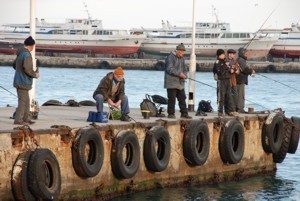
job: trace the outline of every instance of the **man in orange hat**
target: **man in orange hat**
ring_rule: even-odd
[[[96,104],[97,110],[100,114],[101,112],[102,118],[100,119],[104,119],[100,122],[105,122],[109,121],[107,119],[103,113],[103,105],[104,101],[108,103],[108,105],[114,107],[119,108],[121,105],[121,110],[122,114],[121,117],[121,121],[130,121],[130,117],[128,115],[130,111],[129,108],[128,99],[126,95],[125,94],[124,86],[125,82],[124,77],[124,73],[122,67],[118,66],[114,71],[109,73],[103,78],[102,79],[99,84],[92,97],[96,100]]]

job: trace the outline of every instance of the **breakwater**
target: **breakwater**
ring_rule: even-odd
[[[57,57],[37,56],[38,62],[38,66],[45,67],[53,67],[76,68],[82,68],[105,69],[112,69],[118,66],[122,66],[124,69],[141,70],[164,70],[165,61],[156,59],[141,59],[119,58],[93,58],[87,57],[83,58],[67,57]],[[267,62],[253,61],[248,61],[251,68],[258,72],[277,73],[300,73],[300,63],[296,62],[282,63]],[[197,60],[196,65],[196,71],[201,72],[212,72],[214,60]],[[15,58],[15,55],[0,55],[0,66],[11,66]],[[187,65],[189,65],[189,59],[186,60]]]

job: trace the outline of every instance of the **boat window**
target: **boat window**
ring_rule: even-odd
[[[248,32],[247,34],[247,38],[250,38],[250,34]]]
[[[233,38],[239,38],[239,33],[233,33]]]
[[[246,38],[246,36],[247,38],[246,33],[241,33],[240,36],[240,38]]]
[[[205,34],[205,38],[211,38],[211,34]]]
[[[232,38],[232,33],[226,33],[224,34],[223,34],[221,38]]]

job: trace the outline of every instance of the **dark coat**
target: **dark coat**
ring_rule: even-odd
[[[218,80],[230,79],[231,75],[230,77],[230,68],[226,65],[225,60],[218,59],[214,64],[213,71],[213,73],[218,75]]]
[[[15,73],[14,80],[13,84],[15,88],[29,90],[33,87],[32,86],[33,78],[36,78],[36,73],[33,69],[33,65],[32,56],[28,49],[27,49],[23,47],[23,48],[18,49],[17,53],[17,57],[14,62],[13,65],[14,69],[16,70]]]
[[[125,86],[125,81],[123,78],[122,82],[121,80],[117,91],[115,95],[116,96],[113,96],[112,91],[113,81],[114,83],[113,76],[113,72],[109,72],[104,78],[103,77],[93,95],[93,98],[96,94],[100,94],[103,95],[105,101],[109,100],[107,99],[111,99],[113,100],[117,95],[118,97],[118,99],[121,100],[123,99],[125,93],[124,84]]]
[[[239,55],[239,56],[237,60],[240,68],[240,72],[237,76],[236,74],[237,82],[237,84],[244,84],[248,85],[248,76],[252,74],[253,70],[247,65],[247,59],[244,55],[240,54]]]

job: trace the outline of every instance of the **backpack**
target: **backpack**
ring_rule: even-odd
[[[200,110],[204,112],[213,112],[213,109],[211,105],[211,101],[210,100],[204,101],[206,100],[201,100],[199,103],[198,107],[197,112],[199,111],[200,113]]]
[[[151,100],[150,101],[146,95],[146,99],[142,99],[144,100],[140,103],[140,109],[143,110],[148,110],[150,111],[150,115],[148,116],[152,117],[156,117],[158,113],[158,110],[155,104],[155,102],[154,104]]]

